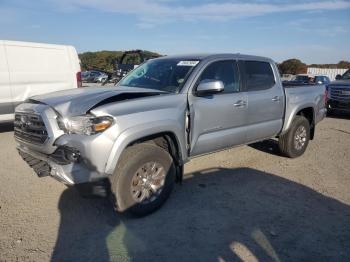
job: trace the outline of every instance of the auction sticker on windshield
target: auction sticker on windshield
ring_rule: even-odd
[[[199,62],[200,61],[181,61],[176,65],[179,66],[192,66],[192,67],[196,66]]]

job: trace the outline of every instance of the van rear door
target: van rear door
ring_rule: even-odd
[[[3,41],[0,40],[0,122],[5,121],[11,120],[13,119],[14,107],[12,101],[11,91],[9,81],[9,73],[7,64],[7,60],[4,46]]]
[[[81,65],[80,60],[77,53],[76,49],[72,46],[67,46],[67,50],[70,56],[70,59],[72,70],[75,73],[73,77],[73,87],[82,87],[81,70]]]

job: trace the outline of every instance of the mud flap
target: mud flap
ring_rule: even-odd
[[[184,165],[176,165],[176,183],[182,184],[184,171]]]

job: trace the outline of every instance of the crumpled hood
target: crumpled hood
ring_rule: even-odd
[[[91,88],[79,88],[55,92],[47,94],[35,96],[30,98],[29,101],[42,103],[48,105],[53,108],[59,113],[64,116],[73,116],[86,114],[91,109],[104,104],[109,103],[150,96],[163,94],[167,93],[156,90],[140,88],[114,87],[107,88],[93,87]]]

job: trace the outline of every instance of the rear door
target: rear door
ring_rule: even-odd
[[[224,84],[224,92],[205,96],[196,96],[194,91],[189,96],[192,129],[191,127],[191,156],[199,155],[237,145],[245,143],[245,130],[244,126],[246,122],[246,95],[241,92],[241,87],[237,63],[233,60],[222,60],[213,62],[206,66],[200,74],[196,82],[194,89],[198,86],[199,82],[205,80],[221,80]]]
[[[282,128],[283,122],[284,108],[285,98],[283,88],[278,77],[278,73],[270,62],[264,61],[240,61],[239,64],[244,80],[244,88],[247,93],[248,98],[247,117],[247,125],[246,129],[247,133],[247,142],[252,142],[272,137],[278,134]]]
[[[11,91],[9,81],[9,73],[7,63],[7,59],[5,51],[4,43],[0,40],[0,121],[2,121],[9,120],[13,118],[14,109],[12,101]]]

